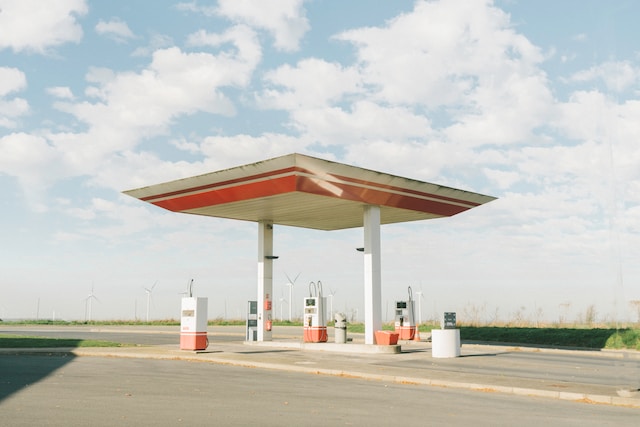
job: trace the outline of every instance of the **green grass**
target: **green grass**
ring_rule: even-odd
[[[636,329],[625,329],[619,331],[608,338],[604,348],[622,349],[621,348],[640,350],[640,330]]]
[[[640,330],[634,329],[590,328],[540,328],[488,327],[480,327],[462,326],[460,334],[463,341],[479,341],[555,347],[572,347],[594,349],[633,349],[640,350]]]
[[[108,341],[76,339],[39,337],[14,335],[10,334],[0,334],[0,348],[65,348],[88,347],[121,347],[123,344]]]

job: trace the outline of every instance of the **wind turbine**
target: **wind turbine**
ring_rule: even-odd
[[[157,280],[150,289],[145,287],[144,288],[144,289],[147,295],[147,299],[146,316],[146,322],[149,322],[149,312],[150,308],[151,296],[153,290],[157,284]]]
[[[285,272],[285,276],[287,277],[288,282],[285,286],[289,286],[289,322],[293,321],[292,320],[292,307],[293,303],[292,294],[292,289],[294,285],[300,274],[299,272],[298,274],[293,281],[289,278],[289,277]]]
[[[95,295],[94,294],[94,287],[92,286],[90,294],[84,299],[85,303],[85,322],[87,322],[87,306],[88,308],[88,321],[91,321],[92,315],[92,300],[94,299],[97,301],[99,301]]]
[[[416,292],[418,305],[418,325],[422,323],[422,319],[421,300],[425,297],[423,296],[422,287],[421,290]]]
[[[288,301],[283,296],[279,298],[280,308],[280,321],[284,320],[283,319],[283,307],[286,302],[288,305]]]

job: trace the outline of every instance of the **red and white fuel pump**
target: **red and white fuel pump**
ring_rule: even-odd
[[[328,338],[325,307],[326,298],[322,296],[322,285],[319,280],[316,286],[315,282],[310,282],[309,287],[310,296],[304,298],[304,318],[303,341],[316,343],[321,342],[326,342]]]
[[[396,301],[395,324],[395,332],[399,334],[399,339],[404,340],[413,340],[416,336],[416,325],[414,313],[414,302],[412,298],[412,290],[410,286],[408,288],[409,299],[406,301]]]
[[[208,298],[204,297],[190,297],[182,297],[181,313],[180,346],[180,350],[204,350],[208,347],[207,326],[208,320],[207,316],[208,306]]]

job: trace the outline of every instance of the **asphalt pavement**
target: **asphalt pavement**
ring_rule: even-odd
[[[76,357],[67,353],[33,355],[17,354],[0,356],[0,426],[34,426],[198,426],[310,426],[446,426],[537,427],[542,426],[601,427],[637,427],[639,409],[618,406],[578,403],[564,400],[361,379],[188,361],[103,357]]]
[[[78,357],[109,357],[143,359],[195,361],[234,366],[372,380],[388,383],[423,385],[451,389],[459,389],[619,406],[640,409],[640,352],[630,351],[559,349],[463,343],[460,358],[432,358],[428,334],[421,334],[421,341],[400,341],[400,353],[386,352],[383,346],[364,346],[362,334],[350,334],[351,343],[335,344],[331,335],[329,342],[324,344],[302,343],[302,328],[285,327],[275,328],[272,342],[248,343],[244,341],[243,327],[209,327],[209,347],[202,351],[181,351],[178,344],[179,332],[178,327],[82,327],[74,329],[55,327],[9,327],[1,325],[0,332],[27,335],[102,339],[132,344],[124,347],[86,348],[22,349],[0,348],[0,354],[67,354]]]

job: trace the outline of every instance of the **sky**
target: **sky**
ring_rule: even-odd
[[[0,319],[30,318],[74,320],[179,318],[181,294],[193,278],[194,295],[209,297],[209,318],[244,318],[247,301],[257,299],[257,223],[171,213],[122,194],[126,190],[224,169],[295,152],[493,196],[499,199],[454,217],[382,226],[382,312],[384,321],[393,319],[393,302],[407,299],[410,286],[422,320],[439,319],[444,311],[456,311],[460,321],[570,322],[594,318],[600,322],[638,321],[632,302],[640,300],[640,55],[639,1],[410,0],[254,0],[180,1],[0,0]],[[320,282],[334,309],[354,320],[363,318],[363,291],[362,228],[329,232],[280,226],[274,227],[274,316],[299,316],[310,282]]]

